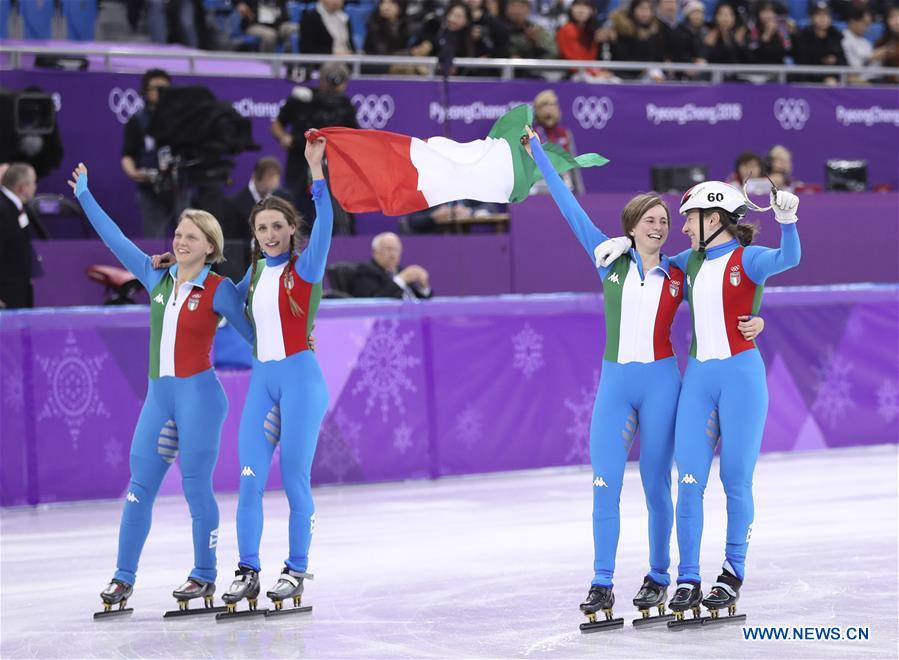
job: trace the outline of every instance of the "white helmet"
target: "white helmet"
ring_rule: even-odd
[[[679,213],[684,216],[691,210],[698,209],[702,210],[716,208],[722,209],[729,213],[733,222],[737,222],[745,216],[747,210],[745,197],[738,189],[726,183],[718,181],[707,181],[691,187],[682,197]]]

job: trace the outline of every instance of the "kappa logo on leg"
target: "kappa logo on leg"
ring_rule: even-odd
[[[210,532],[209,537],[209,541],[208,548],[212,549],[217,547],[219,531],[218,527]]]
[[[126,499],[128,502],[135,503],[139,503],[140,501],[137,497],[133,492],[129,491],[127,494]]]
[[[685,474],[680,483],[687,484],[697,484],[698,482],[697,481],[691,473],[686,473],[688,474]]]
[[[608,488],[607,484],[604,480],[602,476],[596,476],[593,482],[593,486],[596,487],[604,487]]]
[[[750,524],[748,528],[747,533],[745,540],[747,544],[750,540],[752,532],[752,524]]]
[[[241,472],[241,476],[247,477],[251,476],[254,477],[256,476],[254,472],[250,466],[244,466],[244,467]]]

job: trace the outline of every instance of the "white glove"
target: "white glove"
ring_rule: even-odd
[[[610,266],[618,257],[628,252],[631,247],[631,239],[627,237],[615,237],[607,240],[597,246],[594,250],[595,261],[597,268]]]
[[[791,224],[798,221],[797,212],[799,201],[798,196],[792,193],[780,190],[774,194],[773,190],[770,194],[770,203],[775,213],[775,217],[778,222],[782,224]]]

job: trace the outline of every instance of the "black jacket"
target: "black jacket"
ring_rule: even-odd
[[[250,240],[250,231],[248,222],[250,214],[256,203],[247,184],[242,187],[238,192],[227,198],[227,204],[221,223],[224,239],[233,239]],[[279,189],[272,194],[292,202],[290,193]]]
[[[376,297],[403,298],[403,289],[393,281],[393,276],[386,271],[373,260],[359,263],[356,269],[355,277],[350,294],[354,297]],[[418,298],[430,298],[433,293],[429,290],[426,296],[415,285],[409,285],[412,292]]]
[[[333,39],[323,23],[321,16],[314,5],[302,13],[300,24],[300,29],[299,33],[301,54],[333,54]],[[349,50],[355,51],[352,38],[352,31],[347,19],[348,41]]]
[[[0,298],[8,309],[21,308],[29,308],[33,306],[33,293],[31,281],[33,276],[32,265],[33,256],[30,231],[20,226],[18,220],[20,212],[12,201],[0,190]]]

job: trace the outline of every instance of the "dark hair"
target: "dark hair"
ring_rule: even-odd
[[[718,12],[725,7],[731,10],[734,17],[734,29],[741,26],[742,22],[740,14],[736,11],[735,7],[728,1],[721,1],[716,5],[712,14],[712,25],[714,26],[716,23]]]
[[[666,216],[670,225],[670,211],[666,202],[657,194],[653,192],[640,194],[631,199],[622,210],[621,215],[621,221],[625,236],[631,238],[630,233],[636,226],[644,214],[656,206],[662,206],[665,210]]]
[[[280,162],[277,158],[270,156],[266,156],[261,158],[255,163],[252,174],[253,180],[258,180],[264,177],[270,172],[276,172],[280,176],[282,169]]]
[[[847,14],[848,21],[855,21],[864,19],[865,16],[871,16],[872,13],[869,7],[865,4],[856,5],[854,4],[849,7]]]
[[[627,11],[627,15],[630,19],[635,21],[634,16],[635,10],[640,4],[647,3],[652,7],[653,3],[653,0],[631,0],[628,6]]]
[[[306,224],[302,216],[291,202],[276,196],[272,196],[262,200],[254,206],[249,217],[249,226],[255,239],[255,219],[260,212],[268,210],[280,212],[288,224],[296,228],[292,237],[289,260],[283,272],[282,280],[287,296],[291,312],[295,317],[303,314],[302,310],[293,297],[293,287],[287,285],[292,277],[293,265],[301,248],[300,238],[301,230],[305,230]],[[253,292],[258,263],[262,256],[261,249],[258,241],[253,240],[253,249],[249,293]],[[246,312],[249,317],[249,305],[250,295],[247,295]]]
[[[719,213],[719,218],[725,218],[726,220],[724,224],[725,230],[743,246],[747,246],[751,244],[759,231],[758,225],[746,223],[739,223],[737,219],[731,214],[725,210],[719,207],[704,210],[703,218],[707,218],[712,213]]]
[[[171,78],[167,71],[159,68],[153,68],[146,71],[141,78],[141,92],[144,96],[147,94],[150,81],[154,79],[161,78],[165,79],[171,85]]]
[[[596,6],[592,0],[573,0],[568,11],[568,18],[571,23],[575,23],[572,13],[572,8],[576,5],[584,5],[589,7],[593,10],[593,14],[588,19],[583,27],[578,29],[578,39],[582,45],[589,48],[593,44],[595,32],[599,27],[599,23],[597,16]]]
[[[769,9],[775,13],[775,14],[779,14],[779,8],[777,4],[771,0],[764,0],[755,7],[755,10],[753,15],[756,23],[760,23],[760,16],[763,10]]]
[[[737,156],[734,165],[734,171],[739,173],[739,168],[745,164],[754,161],[758,162],[761,170],[763,164],[761,156],[752,151],[744,151]]]

